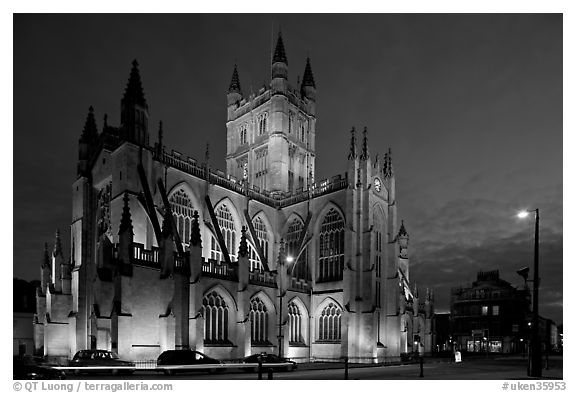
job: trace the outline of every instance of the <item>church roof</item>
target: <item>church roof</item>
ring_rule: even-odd
[[[310,58],[307,58],[307,60],[303,77],[302,82],[302,87],[307,86],[316,87],[315,84],[314,78],[310,63]]]
[[[130,102],[139,105],[143,106],[147,106],[142,86],[141,78],[139,72],[138,63],[135,59],[132,63],[132,67],[128,82],[124,93],[123,102]]]
[[[235,63],[231,81],[228,92],[231,93],[235,92],[241,94],[241,89],[238,72],[237,70],[237,66]]]
[[[281,31],[278,35],[278,38],[276,46],[273,57],[273,59],[272,63],[280,62],[283,63],[288,64],[284,46],[282,38]]]

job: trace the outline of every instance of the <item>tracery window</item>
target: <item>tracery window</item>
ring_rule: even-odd
[[[194,212],[191,200],[183,189],[179,189],[169,197],[170,206],[172,210],[174,220],[182,243],[187,244],[190,238],[193,213]]]
[[[333,303],[329,303],[323,310],[320,315],[318,319],[318,341],[328,341],[333,342],[341,340],[341,320],[342,310],[338,306]]]
[[[267,119],[268,115],[266,111],[259,116],[258,117],[258,134],[261,135],[262,135],[267,132]]]
[[[215,212],[219,226],[231,260],[235,260],[236,250],[236,239],[235,226],[232,214],[226,204],[221,204],[216,210]],[[213,240],[211,246],[215,246],[210,249],[219,258],[213,258],[219,260],[223,260],[221,251],[217,241]]]
[[[298,306],[298,305],[291,301],[288,305],[288,314],[290,331],[289,332],[289,344],[303,344],[304,342],[302,327],[302,315]]]
[[[243,145],[248,143],[247,134],[247,126],[248,125],[244,124],[239,128],[240,144]]]
[[[228,343],[228,307],[224,300],[216,291],[212,291],[203,298],[202,312],[205,322],[204,339],[205,344],[215,344]]]
[[[249,314],[251,326],[251,341],[252,345],[261,345],[269,343],[268,338],[268,311],[266,306],[259,297],[255,297],[255,298],[251,300],[250,307],[250,314]]]
[[[299,240],[304,229],[302,222],[295,217],[290,223],[288,227],[286,238],[287,254],[295,258],[299,250]],[[307,256],[307,249],[299,257],[294,266],[292,276],[296,278],[308,280],[310,279]]]
[[[268,250],[269,246],[268,235],[267,229],[264,220],[260,217],[256,217],[253,221],[253,225],[256,235],[257,239],[253,239],[259,242],[260,247],[264,257],[267,261],[268,257]],[[258,256],[256,264],[256,259],[254,262],[254,267],[258,269],[262,268],[261,262]],[[252,259],[251,261],[251,269],[252,267]],[[255,251],[254,249],[254,253],[257,254]]]
[[[341,215],[335,209],[331,208],[324,218],[321,227],[319,241],[319,248],[318,281],[334,281],[341,280],[343,276],[344,258],[344,221]]]

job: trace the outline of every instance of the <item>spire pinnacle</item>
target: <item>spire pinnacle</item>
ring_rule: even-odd
[[[119,231],[119,235],[129,230],[129,234],[133,235],[133,229],[129,205],[129,197],[127,192],[124,193],[123,202],[124,202]]]
[[[55,242],[54,246],[53,255],[55,257],[59,255],[63,255],[62,246],[59,229],[56,230],[55,238]]]
[[[122,101],[128,103],[128,102],[136,104],[145,107],[147,106],[143,91],[141,79],[138,67],[138,63],[135,59],[132,63],[132,67],[127,85],[124,94]]]
[[[239,256],[244,257],[248,256],[248,247],[246,237],[246,226],[242,226],[241,237],[239,247]]]
[[[393,176],[392,164],[391,157],[391,149],[389,148],[387,153],[385,154],[383,171],[384,173],[384,177],[388,178]]]
[[[283,41],[281,32],[278,33],[278,38],[273,57],[272,63],[276,63],[278,62],[283,63],[287,65],[288,63],[286,55]]]
[[[360,157],[361,160],[367,160],[369,156],[367,142],[367,127],[364,127],[363,134],[363,140],[362,151]]]
[[[356,128],[352,127],[351,132],[350,151],[349,150],[348,160],[352,160],[356,158],[356,144],[355,129]]]
[[[44,252],[42,264],[42,268],[49,267],[50,267],[50,255],[48,249],[48,245],[47,241],[44,245]]]
[[[231,82],[229,88],[228,93],[237,93],[241,95],[242,95],[237,66],[235,63]]]
[[[201,238],[199,222],[199,215],[197,210],[195,210],[193,214],[193,217],[191,229],[190,243],[189,241],[190,246],[200,246],[201,244]]]
[[[310,59],[308,56],[307,60],[301,86],[303,87],[308,86],[310,86],[314,88],[316,87],[315,84],[313,73],[311,68]]]
[[[399,236],[408,236],[407,230],[406,229],[404,225],[404,220],[401,221],[401,226],[398,233]]]
[[[87,141],[90,141],[96,138],[98,133],[95,119],[94,114],[94,110],[92,106],[90,106],[82,134],[81,138]]]

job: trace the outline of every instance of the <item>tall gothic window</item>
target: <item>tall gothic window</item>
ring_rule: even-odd
[[[191,200],[183,189],[180,189],[171,195],[169,200],[173,215],[182,243],[187,244],[190,238],[191,230],[191,225],[193,214],[193,206]]]
[[[248,244],[249,252],[250,267],[250,271],[258,270],[262,270],[263,266],[260,258],[254,247],[250,244]]]
[[[262,135],[267,132],[267,119],[268,115],[266,111],[259,116],[258,117],[258,134],[261,135]]]
[[[212,291],[203,298],[202,312],[205,321],[204,338],[205,344],[217,344],[228,343],[228,307],[222,297],[217,292]]]
[[[269,343],[268,336],[268,314],[266,305],[263,303],[259,297],[255,297],[250,304],[250,314],[249,314],[251,326],[251,341],[252,345],[261,345]]]
[[[296,344],[303,344],[304,342],[302,327],[302,315],[298,306],[293,302],[288,303],[288,314],[290,331],[289,332],[289,342],[291,345]]]
[[[322,223],[320,232],[319,245],[318,282],[327,281],[334,281],[341,280],[343,276],[344,258],[344,221],[341,215],[335,209],[331,208],[325,217]]]
[[[221,204],[215,211],[218,223],[231,260],[235,260],[236,246],[236,239],[235,226],[232,214],[230,210],[226,204]],[[212,248],[210,252],[214,251],[216,256],[220,252],[219,256],[219,260],[222,260],[222,256],[220,248],[216,241],[212,241],[213,245],[218,246]]]
[[[267,186],[266,177],[268,170],[268,149],[265,147],[255,151],[255,163],[254,167],[255,177],[254,185],[261,190],[265,190]]]
[[[240,144],[242,145],[247,144],[248,141],[247,136],[247,126],[248,125],[244,124],[239,128]]]
[[[342,310],[338,306],[333,303],[329,303],[322,311],[318,319],[319,328],[318,333],[318,341],[326,341],[335,342],[341,340],[341,318]]]
[[[288,255],[295,257],[299,251],[298,247],[299,245],[299,240],[304,229],[302,222],[299,219],[295,218],[289,223],[286,242]],[[292,276],[296,278],[308,280],[310,279],[307,257],[307,249],[300,256],[296,262],[295,267],[294,265]]]
[[[261,217],[256,217],[253,222],[253,226],[256,233],[257,239],[260,245],[260,247],[263,253],[265,258],[268,259],[268,251],[269,245],[268,234],[265,222]]]
[[[289,113],[288,122],[288,132],[291,133],[292,133],[294,126],[294,113],[292,112]]]

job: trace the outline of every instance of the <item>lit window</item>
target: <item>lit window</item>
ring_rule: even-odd
[[[492,308],[492,315],[499,315],[499,305],[494,305]]]
[[[259,135],[262,135],[267,132],[267,113],[265,112],[259,116],[258,119],[258,125]]]
[[[319,240],[319,245],[318,282],[327,281],[334,281],[341,280],[343,276],[344,256],[344,221],[341,215],[334,209],[330,209],[322,222]]]
[[[488,315],[488,306],[482,306],[482,314],[483,316]]]
[[[302,223],[299,219],[295,218],[289,223],[286,239],[287,253],[293,257],[296,257],[299,251],[298,247],[301,234],[304,228]],[[307,249],[299,257],[294,266],[292,276],[296,278],[308,280],[310,279],[307,259]]]
[[[180,189],[169,197],[170,206],[172,210],[174,220],[182,243],[187,244],[190,238],[191,230],[191,225],[193,214],[193,206],[190,199],[184,190]]]
[[[236,242],[235,225],[232,214],[226,204],[222,204],[215,211],[217,219],[220,229],[222,235],[231,260],[234,260],[236,251]],[[216,241],[211,242],[217,247],[213,247],[211,251],[218,255],[218,260],[222,260],[221,251]]]
[[[250,308],[251,337],[252,345],[261,345],[269,343],[268,338],[268,316],[267,309],[264,303],[257,297],[251,301]]]
[[[213,291],[204,297],[203,301],[202,312],[205,321],[204,338],[204,342],[207,344],[220,343],[228,343],[228,307],[222,297],[217,292]]]
[[[332,303],[324,308],[320,315],[318,319],[318,324],[319,328],[318,333],[318,341],[340,341],[341,337],[341,317],[342,311],[339,307]]]
[[[302,331],[302,316],[299,307],[293,302],[288,303],[288,313],[290,330],[289,335],[289,344],[300,344],[304,343]]]

